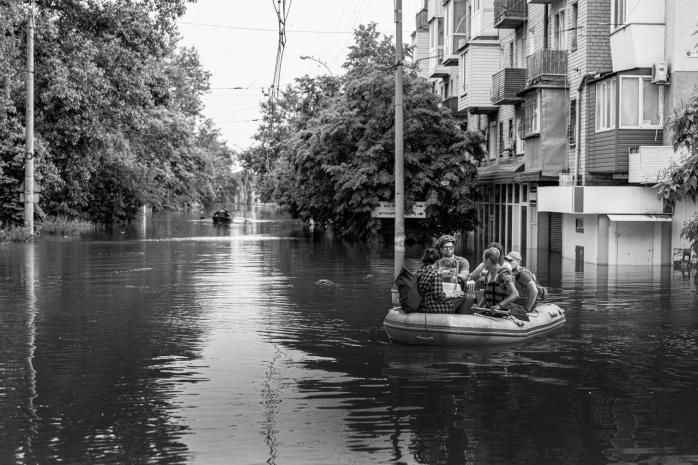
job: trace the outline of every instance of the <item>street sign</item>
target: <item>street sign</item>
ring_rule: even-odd
[[[380,202],[379,206],[374,209],[372,213],[372,217],[381,218],[395,218],[395,204],[392,202]],[[405,218],[426,218],[426,207],[425,202],[415,202],[413,205],[413,213],[405,212]]]
[[[40,185],[34,179],[33,188],[34,193],[38,193],[42,191],[42,189]],[[23,180],[20,185],[16,190],[23,193],[25,190],[25,184]]]
[[[39,201],[39,194],[35,192],[33,195],[33,203],[38,203]],[[20,193],[20,197],[19,201],[22,202],[26,201],[25,200],[25,195],[24,193]]]

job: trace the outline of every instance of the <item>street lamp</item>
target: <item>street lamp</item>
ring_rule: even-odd
[[[334,75],[331,70],[325,62],[312,56],[302,55],[300,57],[301,60],[311,60],[321,64],[325,67],[330,75],[330,76],[334,77]]]

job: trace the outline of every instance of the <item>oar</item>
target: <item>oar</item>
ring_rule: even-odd
[[[495,310],[490,308],[484,307],[473,306],[472,308],[474,311],[481,312],[489,312],[493,313],[497,315],[502,315],[507,316],[511,314],[511,310]]]

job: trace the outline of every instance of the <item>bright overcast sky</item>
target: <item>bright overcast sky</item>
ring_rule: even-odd
[[[226,0],[200,0],[189,5],[187,13],[179,22],[183,46],[194,46],[198,51],[203,67],[211,73],[211,91],[204,99],[206,116],[212,119],[220,129],[224,138],[232,149],[246,148],[252,144],[252,137],[259,123],[251,120],[259,118],[259,103],[262,98],[262,87],[269,88],[273,81],[278,39],[278,24],[273,0],[236,1]],[[353,42],[352,32],[359,24],[378,23],[378,30],[387,35],[395,36],[394,5],[393,0],[285,0],[290,7],[286,27],[286,42],[281,73],[281,88],[298,76],[327,74],[326,68],[318,62],[300,59],[300,55],[308,55],[325,62],[333,73],[340,75],[349,45]],[[420,0],[403,0],[403,43],[410,43],[410,35],[415,28],[415,16]],[[244,89],[229,89],[240,86]]]

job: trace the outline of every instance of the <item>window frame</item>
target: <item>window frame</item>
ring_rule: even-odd
[[[567,50],[568,46],[567,41],[566,13],[565,9],[561,8],[555,15],[553,20],[554,22],[554,44],[555,50]]]
[[[658,124],[644,124],[642,118],[644,110],[644,81],[648,81],[651,86],[651,77],[646,75],[619,75],[618,102],[618,125],[619,129],[662,129],[664,122],[664,111],[665,99],[663,86],[658,86],[658,106],[659,120]],[[620,110],[622,108],[623,96],[623,80],[638,79],[637,111],[638,109],[638,125],[623,125]]]
[[[623,27],[628,23],[628,19],[627,0],[610,0],[611,4],[611,32]],[[622,16],[622,19],[619,19],[619,16]]]
[[[467,95],[469,89],[468,88],[469,83],[468,74],[468,65],[469,61],[467,59],[468,51],[460,55],[461,76],[459,80],[460,82],[459,88],[461,95]]]
[[[617,129],[617,121],[618,93],[616,84],[617,80],[616,76],[596,83],[595,88],[595,132],[598,133]],[[604,119],[608,124],[604,126],[600,125],[602,113],[604,114]],[[604,97],[603,101],[604,105],[600,105],[601,100],[600,95]],[[605,89],[602,94],[598,91],[601,88]],[[609,97],[612,101],[609,107],[608,103]]]

